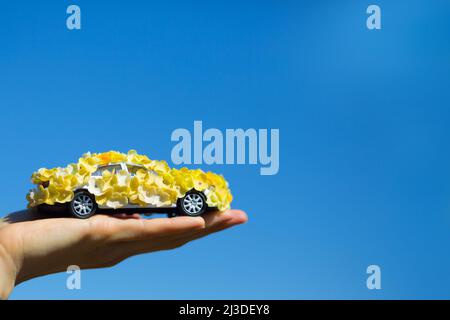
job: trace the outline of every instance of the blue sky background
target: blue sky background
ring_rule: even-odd
[[[177,128],[193,128],[193,120],[202,120],[204,128],[280,128],[280,174],[273,176],[259,176],[259,166],[205,166],[201,168],[225,174],[236,198],[232,205],[248,212],[250,223],[190,244],[178,250],[150,254],[132,258],[111,269],[83,271],[81,291],[66,290],[66,273],[29,281],[17,287],[10,298],[58,298],[69,299],[92,298],[268,298],[272,299],[335,298],[450,298],[450,154],[448,146],[450,135],[450,5],[448,1],[131,1],[76,1],[3,1],[0,11],[0,138],[2,177],[0,188],[0,216],[24,208],[31,173],[38,167],[63,165],[77,160],[83,152],[136,149],[152,158],[170,160],[171,132]],[[366,7],[374,2],[382,7],[382,31],[371,31],[366,28]],[[74,3],[82,8],[82,31],[68,31],[65,24],[67,6]],[[382,267],[382,291],[367,290],[365,269],[372,263]]]

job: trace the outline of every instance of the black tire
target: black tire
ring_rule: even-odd
[[[95,198],[92,194],[85,190],[81,190],[76,192],[73,199],[69,204],[69,210],[72,216],[81,219],[87,219],[95,214],[98,208]]]
[[[180,215],[188,216],[192,216],[194,217],[199,216],[206,212],[208,207],[206,201],[206,197],[203,192],[201,192],[194,190],[190,190],[192,191],[187,192],[183,198],[178,199],[177,204],[177,208]]]

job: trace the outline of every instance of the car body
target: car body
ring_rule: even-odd
[[[165,161],[151,160],[131,149],[127,154],[111,151],[104,153],[85,154],[78,161],[63,168],[59,167],[51,169],[42,168],[32,174],[32,182],[36,184],[36,188],[30,190],[27,196],[29,207],[48,208],[52,206],[65,206],[74,217],[81,218],[88,218],[98,212],[107,213],[150,213],[157,212],[166,213],[170,216],[183,215],[198,216],[209,210],[225,210],[229,208],[232,197],[225,179],[220,175],[210,172],[204,172],[200,169],[192,170],[185,168],[178,169],[170,168]]]

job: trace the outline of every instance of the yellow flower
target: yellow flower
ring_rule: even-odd
[[[127,172],[123,170],[120,171],[114,175],[112,184],[114,184],[114,190],[117,192],[125,193],[129,193],[130,183],[131,178],[128,172]]]
[[[169,173],[165,173],[161,175],[163,179],[163,182],[167,185],[173,185],[174,181],[174,177]]]
[[[151,160],[146,156],[137,154],[136,150],[130,150],[127,154],[127,162],[133,163],[141,165],[146,165],[151,163]]]
[[[106,206],[107,206],[114,209],[120,208],[126,206],[128,203],[128,198],[126,194],[117,192],[113,192],[110,196],[106,201]]]
[[[47,189],[48,193],[48,198],[45,202],[49,204],[54,204],[55,202],[60,203],[70,202],[73,198],[74,194],[72,190],[65,190],[64,188],[58,187],[54,185],[50,185]]]
[[[54,204],[54,202],[53,200],[49,198],[49,191],[45,188],[40,185],[37,189],[32,190],[29,195],[29,197],[33,199],[36,204],[37,205],[45,203],[50,204]]]
[[[85,156],[79,159],[78,164],[78,170],[79,174],[84,175],[88,175],[96,171],[98,163],[95,158],[89,157],[85,155]]]
[[[160,201],[157,188],[153,186],[139,186],[138,189],[138,197],[141,202],[147,204],[153,205],[157,205]]]
[[[173,183],[175,186],[179,191],[182,196],[187,192],[194,188],[194,183],[192,177],[189,173],[188,169],[186,168],[179,169],[181,170],[173,169],[172,168],[171,173],[174,179]]]
[[[130,190],[128,195],[130,202],[135,203],[141,205],[145,205],[144,203],[140,203],[139,201],[138,192],[138,187],[140,186],[140,182],[138,177],[135,176],[130,179]]]
[[[211,172],[207,172],[206,174],[207,178],[211,184],[217,187],[227,187],[228,185],[226,181],[222,175],[219,175]]]
[[[126,161],[127,157],[125,154],[117,152],[118,151],[109,151],[109,152],[94,154],[93,153],[92,157],[97,159],[98,163],[103,165],[104,164],[120,162]]]
[[[199,170],[197,171],[196,169],[196,173],[195,171],[193,177],[194,188],[198,191],[203,191],[208,188],[209,184],[210,185],[206,174],[203,171]]]
[[[54,174],[54,173],[57,169],[58,168],[51,169],[41,168],[36,172],[32,174],[32,182],[35,184],[39,184],[48,181]]]
[[[104,179],[105,178],[97,178],[91,177],[89,180],[87,188],[89,192],[95,196],[99,196],[103,195],[108,191],[112,189],[112,187],[109,183],[109,181]]]
[[[150,169],[159,173],[166,173],[170,171],[170,167],[168,166],[167,162],[162,160],[163,161],[152,160],[146,167],[150,168]]]

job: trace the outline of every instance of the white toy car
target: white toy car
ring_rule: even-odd
[[[154,161],[130,151],[127,155],[111,151],[107,153],[95,154],[86,154],[79,160],[78,164],[71,164],[64,168],[41,169],[33,174],[32,180],[38,187],[30,191],[27,197],[30,207],[36,206],[42,209],[47,209],[51,206],[66,206],[73,217],[81,218],[89,218],[97,212],[108,213],[148,213],[159,212],[166,213],[171,217],[178,215],[198,216],[209,210],[224,210],[228,208],[232,198],[228,188],[228,184],[222,176],[210,172],[206,173],[200,170],[178,169],[170,168],[164,161]]]

